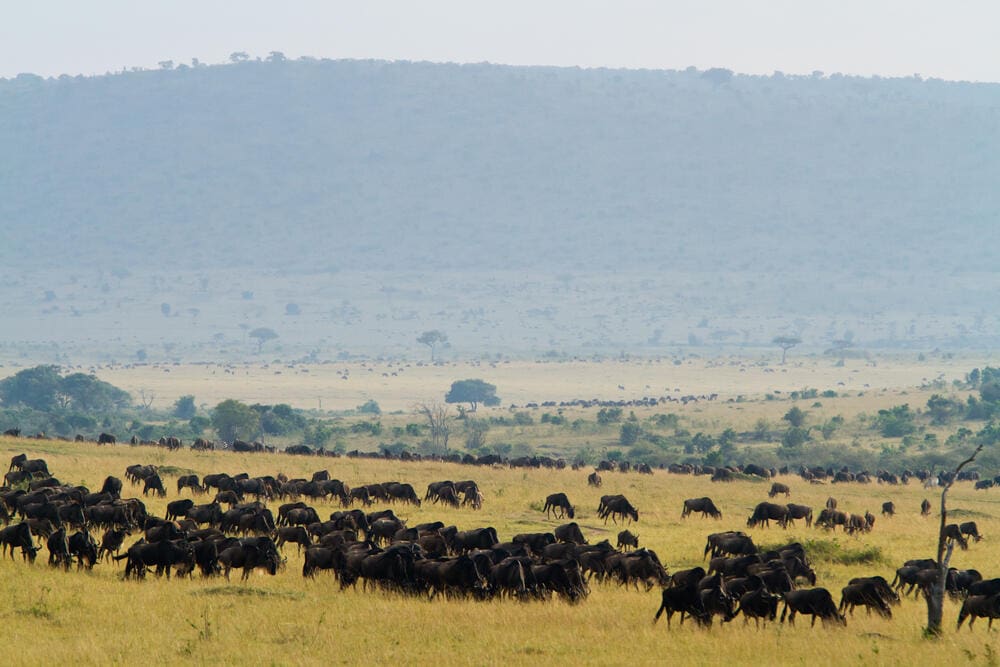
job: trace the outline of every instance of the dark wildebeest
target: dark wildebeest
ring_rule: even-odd
[[[847,583],[851,585],[858,584],[872,584],[875,588],[876,593],[886,602],[891,605],[900,605],[900,598],[896,592],[882,576],[873,576],[871,577],[859,577],[853,578]]]
[[[167,520],[171,520],[186,517],[188,512],[194,507],[194,501],[190,499],[181,499],[179,500],[168,502],[165,517]]]
[[[710,534],[707,539],[703,557],[707,557],[711,553],[712,558],[724,555],[732,555],[736,556],[754,554],[758,551],[751,538],[744,533],[732,531]]]
[[[269,540],[265,543],[252,544],[246,539],[237,544],[226,548],[219,553],[218,560],[223,569],[224,575],[228,581],[230,570],[234,568],[243,568],[241,580],[247,580],[254,569],[262,568],[272,576],[276,574],[280,561],[280,557],[275,546]]]
[[[203,493],[204,491],[200,484],[198,475],[194,474],[183,475],[178,478],[177,483],[177,493],[180,494],[183,488],[190,488],[195,493]]]
[[[599,488],[602,484],[602,479],[599,473],[595,471],[589,474],[587,478],[588,485]]]
[[[101,445],[108,444],[116,444],[117,441],[114,435],[102,432],[98,437],[97,444]]]
[[[786,506],[767,502],[761,502],[755,508],[753,512],[747,521],[747,526],[752,527],[762,525],[768,528],[770,520],[776,520],[781,527],[787,527],[788,509]]]
[[[175,542],[168,540],[151,543],[139,542],[131,546],[124,555],[112,557],[115,561],[127,559],[124,575],[126,579],[133,575],[137,578],[144,578],[147,566],[156,566],[156,572],[158,576],[166,572],[167,578],[171,577],[171,568],[175,565],[179,565],[189,571],[195,567],[193,547],[184,540]]]
[[[778,604],[780,597],[772,594],[763,586],[758,589],[746,592],[740,596],[738,606],[733,616],[743,614],[746,625],[751,617],[755,620],[755,626],[759,628],[761,619],[772,621],[776,620]]]
[[[975,542],[979,542],[982,538],[974,521],[961,523],[959,526],[960,533],[965,536],[971,537]]]
[[[162,480],[158,474],[155,473],[144,479],[143,493],[144,497],[151,490],[156,492],[161,497],[166,497],[166,492]]]
[[[717,508],[711,498],[707,497],[686,499],[683,503],[681,518],[685,518],[693,512],[701,512],[704,517],[711,517],[717,519],[722,519],[722,513]]]
[[[949,541],[957,542],[963,551],[968,549],[968,543],[961,531],[958,524],[947,524],[945,527],[945,539]]]
[[[70,557],[66,531],[61,527],[47,538],[47,546],[49,553],[48,565],[56,567],[61,565],[68,570],[72,561]]]
[[[451,506],[456,509],[460,507],[460,501],[456,490],[454,486],[446,486],[441,488],[434,502],[439,502]]]
[[[931,504],[928,499],[924,499],[921,504],[921,516],[928,516],[931,511]]]
[[[313,545],[306,530],[303,526],[288,526],[277,528],[276,533],[277,534],[276,545],[279,549],[287,542],[297,543],[297,553],[300,553],[303,547],[308,548]]]
[[[620,517],[625,523],[626,519],[630,521],[638,521],[638,512],[631,504],[623,494],[602,496],[598,510],[598,516],[604,519],[606,524],[608,518],[611,518],[614,523],[618,523],[616,517]]]
[[[832,510],[836,510],[837,506],[837,501],[833,496],[827,498],[826,505],[826,509]]]
[[[575,522],[569,523],[555,527],[554,534],[558,542],[578,544],[586,544],[587,542],[583,535],[579,525]]]
[[[385,486],[387,492],[391,499],[395,501],[400,501],[406,503],[412,503],[418,507],[422,504],[411,484],[405,483],[390,483]]]
[[[124,540],[127,535],[126,531],[121,529],[108,528],[103,535],[98,555],[99,559],[107,555],[113,554],[117,555],[121,548]]]
[[[623,531],[619,532],[617,540],[617,548],[626,551],[630,549],[638,549],[638,535],[633,535],[628,529]]]
[[[4,431],[3,435],[9,437],[20,437],[21,432],[20,428],[11,428]]]
[[[1000,595],[983,596],[981,595],[971,595],[964,600],[959,615],[956,629],[960,629],[965,619],[969,617],[969,627],[970,631],[977,617],[989,618],[988,629],[991,629],[993,620],[1000,617]]]
[[[551,512],[555,517],[560,519],[567,515],[571,519],[575,518],[575,511],[568,498],[565,493],[555,493],[547,496],[543,509],[548,519]]]
[[[673,586],[663,589],[661,596],[661,604],[656,613],[654,620],[654,625],[661,615],[666,613],[667,626],[669,629],[673,614],[679,612],[681,616],[681,625],[686,615],[694,617],[700,623],[705,622],[706,615],[702,606],[700,592],[696,583],[682,586]]]
[[[122,487],[122,481],[118,478],[114,476],[108,476],[104,481],[100,493],[106,493],[111,495],[115,499],[120,498]]]
[[[837,611],[842,614],[847,610],[853,617],[853,611],[856,606],[864,606],[869,614],[872,609],[887,619],[892,617],[889,601],[885,599],[879,586],[873,582],[862,582],[864,583],[849,584],[842,589],[842,598]]]
[[[68,540],[69,554],[77,559],[77,570],[84,566],[91,570],[98,559],[98,546],[88,531],[84,529],[69,536]]]
[[[839,613],[831,595],[826,588],[813,588],[786,592],[783,597],[784,605],[780,621],[784,623],[787,614],[789,623],[793,625],[795,616],[799,613],[812,616],[811,627],[814,626],[817,616],[824,622],[833,621],[846,626],[846,618]]]
[[[894,516],[895,510],[894,503],[891,501],[887,501],[882,504],[882,515]]]
[[[810,507],[803,505],[789,503],[787,504],[788,514],[786,523],[792,523],[797,519],[805,519],[807,527],[811,527],[813,520],[813,512]]]
[[[768,496],[772,498],[779,494],[784,494],[787,498],[790,494],[790,488],[785,484],[777,482],[773,482],[768,495]]]
[[[33,562],[38,549],[34,544],[32,537],[30,528],[28,522],[24,522],[14,525],[8,526],[0,530],[0,558],[9,547],[12,561],[14,558],[14,547],[20,547],[24,557]]]

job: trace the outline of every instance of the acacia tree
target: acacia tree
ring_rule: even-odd
[[[946,500],[947,494],[960,472],[965,466],[974,461],[983,447],[981,443],[970,456],[958,465],[942,490],[941,499],[939,532],[936,559],[939,575],[926,595],[926,599],[928,611],[928,622],[925,631],[926,636],[937,637],[941,635],[942,631],[943,604],[948,570],[955,542],[949,542],[946,538],[946,529],[947,515]]]
[[[256,339],[258,343],[258,353],[261,352],[263,344],[271,340],[278,338],[278,334],[274,330],[264,327],[260,327],[249,332],[249,337]]]
[[[782,349],[782,355],[781,364],[784,365],[786,360],[787,351],[801,343],[801,338],[794,336],[777,336],[771,341]]]
[[[500,404],[500,398],[496,396],[496,386],[479,379],[468,379],[453,382],[449,391],[445,397],[445,403],[460,403],[469,402],[472,413],[476,411],[478,403],[482,403],[487,406],[495,406]]]
[[[436,350],[438,346],[447,344],[448,340],[447,334],[439,330],[430,330],[422,333],[416,340],[420,344],[428,346],[431,352],[431,358],[432,364],[436,359]]]

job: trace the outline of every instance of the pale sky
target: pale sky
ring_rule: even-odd
[[[223,62],[236,50],[262,57],[274,49],[289,57],[362,58],[571,66],[677,69],[723,67],[746,73],[808,73],[818,69],[827,73],[893,76],[920,75],[954,80],[1000,81],[1000,3],[996,0],[826,0],[706,0],[676,1],[510,0],[278,1],[249,0],[0,0],[0,78],[28,71],[45,76],[63,74],[97,74],[134,66],[155,68],[161,60]]]

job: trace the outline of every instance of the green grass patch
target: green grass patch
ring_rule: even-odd
[[[888,560],[881,547],[874,545],[860,545],[856,547],[842,543],[837,539],[805,539],[802,543],[808,559],[811,564],[820,563],[830,563],[844,565],[873,564],[887,564]],[[760,545],[760,551],[769,551],[785,545],[784,544]]]
[[[182,475],[188,475],[197,473],[194,470],[171,465],[162,465],[157,467],[160,474],[175,475],[179,476]]]
[[[947,512],[949,518],[974,518],[987,519],[994,518],[989,514],[973,510],[959,509],[949,509]]]

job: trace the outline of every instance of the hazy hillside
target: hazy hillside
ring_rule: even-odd
[[[992,336],[990,295],[996,295],[1000,208],[1000,85],[839,77],[730,76],[727,71],[624,71],[405,63],[300,60],[125,73],[100,77],[47,80],[26,76],[0,82],[0,257],[5,267],[46,276],[21,279],[7,271],[0,298],[7,307],[40,301],[45,289],[87,278],[105,302],[83,310],[95,315],[122,305],[122,281],[106,277],[115,268],[161,275],[161,290],[182,285],[181,275],[227,270],[230,291],[267,288],[266,272],[319,275],[389,272],[371,293],[397,290],[390,311],[411,297],[405,290],[423,285],[419,299],[399,340],[412,341],[412,331],[496,302],[479,293],[471,304],[438,305],[459,291],[484,289],[506,291],[516,312],[546,309],[498,272],[532,271],[566,288],[572,276],[592,276],[590,297],[614,304],[675,298],[661,314],[681,329],[672,337],[657,337],[658,322],[631,323],[641,312],[612,314],[604,302],[591,309],[611,316],[609,345],[684,340],[696,321],[717,315],[756,317],[740,340],[765,340],[793,317],[842,316],[826,338],[840,335],[844,316],[893,319],[893,337],[927,314],[967,316]],[[540,318],[562,335],[586,306],[559,300],[561,308]],[[201,283],[200,312],[218,307],[217,294]],[[271,311],[240,318],[265,323],[288,299],[277,295]],[[160,299],[131,294],[152,316],[159,317]],[[519,322],[503,318],[483,325],[497,335]],[[585,327],[569,338],[601,340]],[[531,349],[559,343],[545,334]],[[607,276],[623,284],[602,294]],[[951,323],[935,339],[948,341]],[[62,323],[45,330],[58,337]]]

